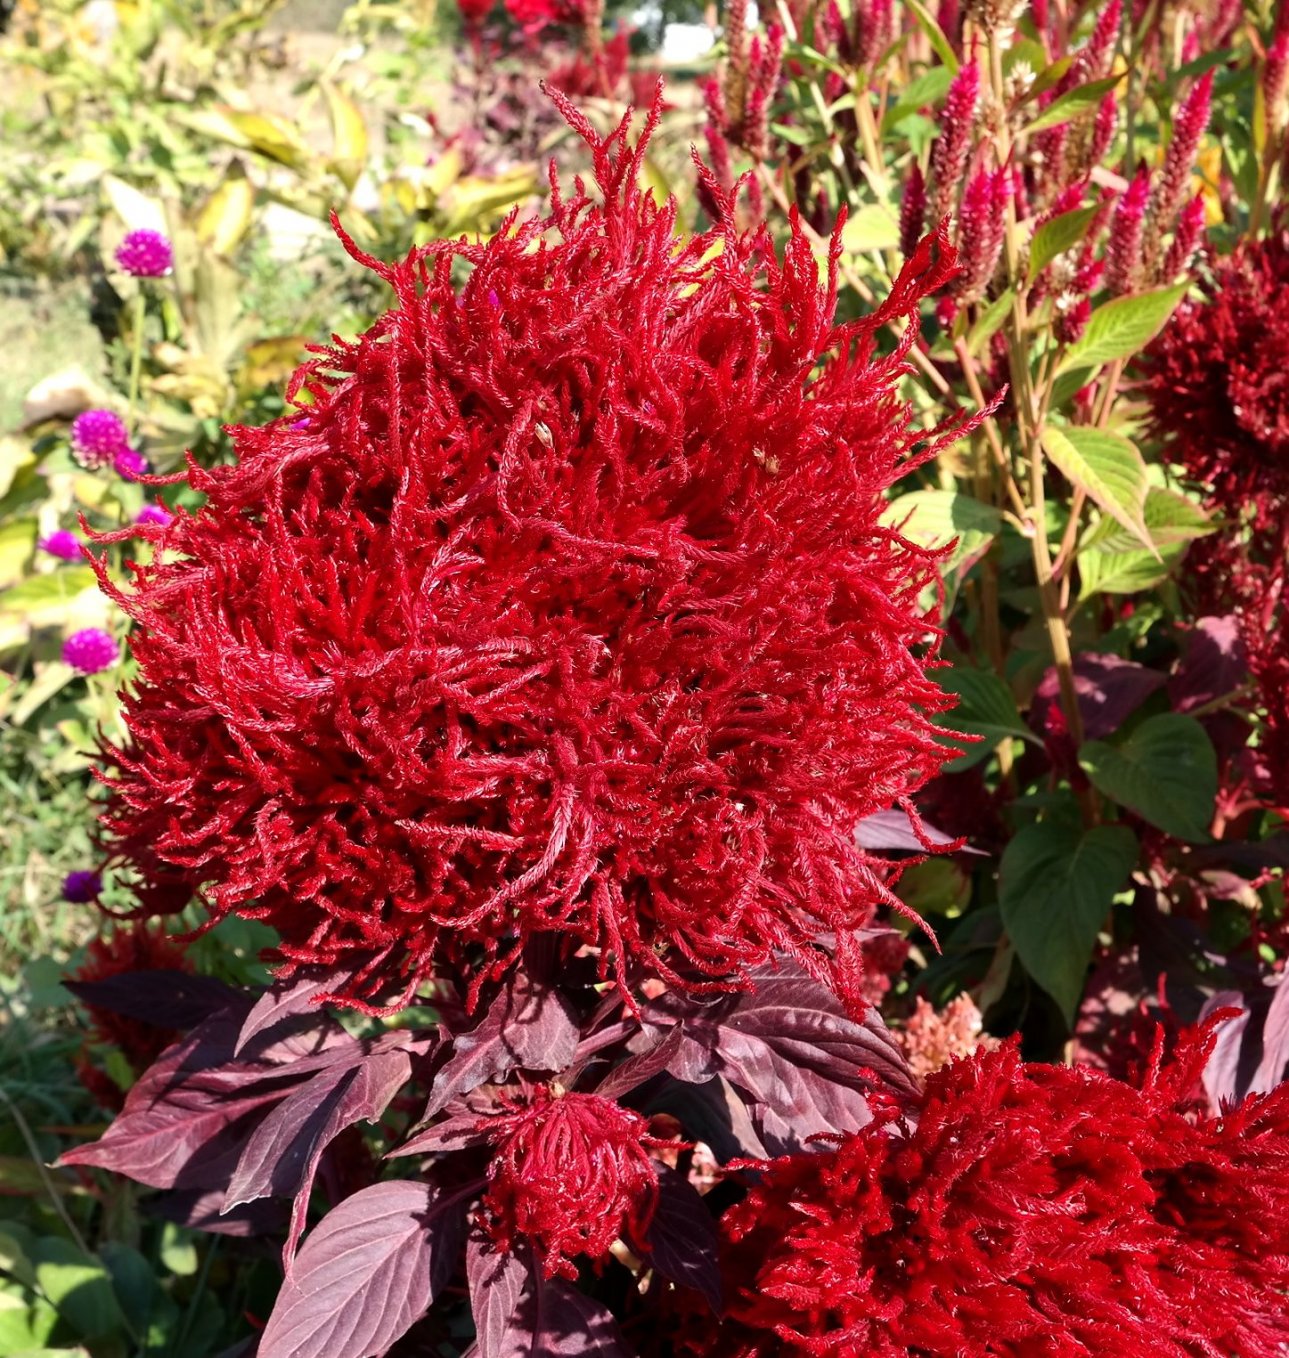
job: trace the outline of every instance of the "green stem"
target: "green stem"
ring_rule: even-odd
[[[132,352],[129,391],[128,423],[132,436],[136,430],[136,411],[140,384],[146,304],[144,285],[140,282],[137,289],[134,310],[132,340]]]

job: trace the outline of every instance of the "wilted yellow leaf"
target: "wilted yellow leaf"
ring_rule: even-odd
[[[234,164],[228,175],[211,195],[197,219],[196,232],[198,239],[216,253],[226,257],[231,255],[246,234],[251,224],[256,192],[239,165]]]

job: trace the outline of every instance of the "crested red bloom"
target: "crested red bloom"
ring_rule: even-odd
[[[1281,519],[1289,492],[1289,374],[1283,356],[1289,349],[1289,227],[1282,227],[1265,239],[1243,242],[1233,255],[1217,261],[1204,300],[1185,300],[1142,359],[1153,434],[1163,442],[1165,454],[1196,480],[1210,487],[1216,504],[1237,521],[1251,510],[1259,520]]]
[[[1157,1059],[1142,1090],[1086,1069],[1022,1064],[1014,1045],[953,1063],[931,1076],[914,1126],[875,1123],[824,1153],[776,1160],[721,1221],[729,1319],[705,1347],[712,1358],[905,1358],[909,1355],[1048,1355],[1053,1358],[1146,1354],[1159,1358],[1269,1358],[1289,1342],[1289,1258],[1283,1224],[1289,1208],[1289,1085],[1216,1118],[1188,1117],[1182,1109],[1211,1035],[1161,1073]]]
[[[87,946],[84,964],[69,977],[76,982],[96,982],[131,973],[159,970],[191,971],[183,944],[166,936],[163,930],[144,923],[135,923],[95,937]],[[176,1032],[86,1002],[85,1008],[90,1021],[89,1042],[120,1051],[136,1075],[147,1069],[178,1036]],[[87,1052],[77,1062],[78,1076],[99,1102],[108,1108],[120,1110],[125,1095],[118,1085],[103,1072]]]
[[[547,1276],[575,1277],[577,1257],[604,1258],[616,1240],[626,1236],[637,1249],[642,1247],[658,1198],[657,1170],[647,1148],[665,1144],[648,1135],[646,1118],[610,1100],[591,1094],[554,1094],[545,1086],[534,1091],[531,1102],[511,1112],[479,1122],[495,1149],[488,1171],[489,1188],[483,1200],[485,1227],[498,1247],[509,1252],[521,1241],[532,1246]]]
[[[896,389],[915,325],[893,355],[879,355],[874,334],[952,272],[952,250],[925,240],[877,314],[834,327],[836,243],[826,283],[800,230],[779,259],[766,232],[738,233],[728,195],[710,183],[719,224],[678,248],[674,203],[659,207],[637,181],[646,143],[600,137],[565,103],[564,112],[590,144],[603,201],[554,189],[548,218],[507,224],[486,244],[440,242],[380,271],[399,303],[364,336],[304,366],[290,391],[312,393],[308,420],[233,430],[235,464],[188,474],[207,505],[168,526],[165,554],[135,570],[136,589],[124,594],[100,578],[134,620],[139,685],[123,702],[130,743],[107,752],[106,848],[154,879],[165,869],[201,889],[214,919],[234,912],[275,926],[286,962],[353,966],[355,1002],[457,965],[476,981],[511,965],[524,938],[546,930],[599,952],[602,973],[626,985],[649,973],[675,984],[730,986],[779,949],[856,995],[859,931],[888,892],[853,837],[858,821],[923,784],[947,757],[930,717],[948,703],[926,674],[928,625],[918,594],[936,578],[936,560],[883,523],[884,491],[908,469],[916,437]],[[837,941],[834,963],[815,946],[822,934]]]

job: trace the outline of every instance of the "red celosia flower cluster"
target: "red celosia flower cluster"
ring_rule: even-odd
[[[722,1222],[730,1318],[705,1348],[715,1358],[861,1357],[1046,1355],[1050,1358],[1148,1354],[1155,1358],[1271,1358],[1289,1344],[1289,1251],[1283,1226],[1289,1209],[1289,1085],[1216,1118],[1189,1119],[1178,1108],[1211,1044],[1193,1044],[1161,1075],[1157,1061],[1143,1090],[1087,1070],[1022,1064],[1013,1046],[954,1063],[931,1076],[914,1126],[875,1125],[823,1153],[776,1160]]]
[[[476,981],[511,964],[524,938],[543,930],[600,950],[602,972],[624,984],[643,971],[677,984],[729,985],[779,949],[856,993],[857,930],[888,891],[853,839],[857,821],[920,787],[946,757],[930,717],[947,706],[918,651],[929,631],[918,593],[936,579],[935,559],[883,523],[884,491],[907,470],[915,436],[896,388],[916,326],[884,357],[874,335],[952,273],[952,252],[927,239],[874,316],[834,327],[836,251],[823,286],[814,254],[797,229],[780,260],[766,232],[737,233],[728,197],[710,185],[723,217],[711,231],[679,246],[673,204],[659,206],[637,183],[646,143],[598,137],[566,103],[563,111],[591,145],[602,201],[553,189],[548,218],[507,224],[488,244],[436,243],[392,267],[366,261],[394,286],[399,305],[356,342],[331,349],[296,375],[312,402],[307,419],[234,430],[236,464],[188,474],[208,503],[166,527],[167,553],[136,571],[131,593],[102,582],[134,620],[139,683],[123,704],[131,742],[108,752],[107,847],[151,875],[162,868],[203,889],[212,915],[262,918],[277,929],[287,962],[352,966],[356,1001],[457,963]],[[837,938],[834,964],[815,947],[822,934]]]
[[[641,1248],[659,1197],[657,1171],[647,1148],[664,1144],[647,1135],[647,1119],[613,1101],[590,1094],[554,1094],[542,1086],[528,1104],[512,1112],[480,1121],[495,1150],[488,1171],[489,1187],[484,1199],[484,1225],[498,1247],[511,1252],[520,1241],[532,1247],[547,1276],[577,1277],[576,1257],[604,1258],[616,1240],[627,1236],[635,1248]]]
[[[85,961],[69,978],[78,982],[96,982],[131,973],[159,970],[190,971],[183,944],[166,936],[163,931],[141,922],[93,937],[87,947]],[[178,1036],[176,1032],[88,1003],[84,1006],[90,1020],[88,1042],[120,1052],[136,1075],[145,1071]],[[77,1061],[78,1076],[97,1101],[105,1107],[119,1111],[124,1101],[124,1093],[86,1050]]]
[[[1231,519],[1242,519],[1250,510],[1263,523],[1274,517],[1278,529],[1289,495],[1289,373],[1283,357],[1289,350],[1289,227],[1283,226],[1266,239],[1243,242],[1235,252],[1216,263],[1203,300],[1184,300],[1168,325],[1150,345],[1142,362],[1154,436],[1164,441],[1165,453],[1193,478],[1211,488],[1216,503]]]

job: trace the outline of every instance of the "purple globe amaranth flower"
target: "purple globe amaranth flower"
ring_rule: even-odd
[[[73,422],[71,430],[71,443],[75,458],[84,467],[94,469],[108,465],[120,452],[128,447],[128,430],[123,420],[111,410],[97,408],[82,412]]]
[[[129,232],[116,252],[116,261],[124,271],[135,277],[144,278],[160,277],[170,272],[173,266],[173,251],[169,241],[162,233],[149,229],[140,229]]]
[[[71,530],[59,529],[40,539],[38,545],[40,549],[50,555],[66,561],[76,561],[82,558],[82,545],[80,540]]]
[[[98,899],[102,890],[102,879],[97,871],[83,869],[70,871],[64,878],[62,886],[62,898],[69,902],[79,904],[88,904]]]
[[[173,516],[167,508],[161,503],[148,503],[143,506],[136,517],[135,524],[143,526],[150,526],[165,527],[172,521]]]
[[[88,675],[98,673],[112,666],[119,659],[119,645],[106,630],[91,627],[75,632],[64,641],[62,655],[63,661],[81,674]]]
[[[126,481],[136,481],[150,472],[149,464],[142,454],[131,447],[127,446],[117,451],[113,460],[114,470]]]

